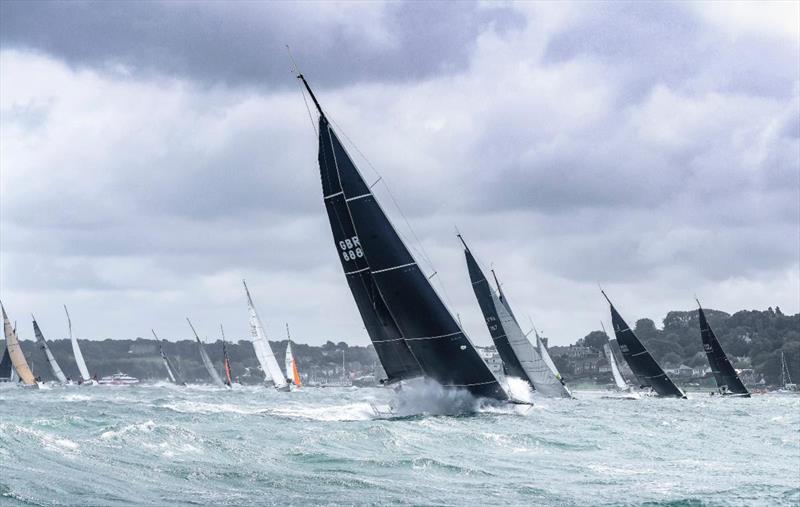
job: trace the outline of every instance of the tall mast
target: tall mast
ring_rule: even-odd
[[[301,80],[305,88],[308,92],[320,115],[327,121],[327,119],[316,97],[310,87],[303,74],[297,74],[297,78]]]

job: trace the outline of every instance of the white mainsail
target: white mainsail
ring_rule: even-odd
[[[4,330],[6,345],[13,368],[24,384],[32,386],[37,386],[34,376],[27,362],[18,340],[15,329],[11,326],[5,310],[0,304],[2,311]]]
[[[512,348],[525,372],[533,383],[534,389],[544,396],[551,397],[563,397],[572,398],[571,394],[556,376],[545,361],[540,353],[530,342],[522,331],[513,315],[509,312],[507,307],[492,290],[492,298],[501,324],[506,333],[509,343]]]
[[[81,376],[84,382],[89,382],[91,378],[76,337],[73,335],[71,321],[66,305],[64,305],[65,311],[68,321],[69,334],[75,359]]]
[[[282,389],[288,386],[286,377],[280,367],[268,341],[261,321],[258,315],[248,288],[244,279],[243,284],[246,292],[253,345],[257,358],[264,372],[267,381],[271,380],[277,389]]]
[[[629,387],[625,380],[623,378],[620,372],[609,343],[605,343],[603,347],[607,360],[610,366],[615,383],[618,389],[623,390],[627,390]]]
[[[67,383],[67,379],[57,362],[46,341],[35,318],[33,318],[33,324],[35,337],[40,347],[44,352],[48,361],[50,367],[53,374],[59,382],[63,384]]]

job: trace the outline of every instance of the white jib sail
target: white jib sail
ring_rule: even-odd
[[[87,382],[91,380],[88,369],[79,346],[77,338],[73,335],[70,317],[66,306],[64,306],[68,321],[69,334],[75,359],[81,376],[84,382]]]
[[[285,357],[285,364],[286,374],[285,379],[293,379],[293,364],[294,360],[291,348],[291,342],[288,342]]]
[[[533,387],[542,395],[548,397],[572,397],[553,373],[540,354],[523,333],[517,322],[493,291],[492,297],[501,325],[506,332],[509,343],[512,348],[525,372],[533,383]]]
[[[554,376],[558,379],[562,386],[565,392],[568,397],[572,397],[572,394],[569,390],[563,383],[561,375],[549,354],[548,350],[537,333],[536,335],[537,345],[539,351],[545,363],[549,368]]]
[[[248,302],[248,309],[250,317],[251,333],[254,349],[258,360],[268,380],[272,381],[275,388],[285,388],[287,385],[286,377],[280,367],[268,341],[262,324],[257,312],[246,284],[244,284]]]
[[[609,343],[605,343],[603,347],[607,359],[609,363],[616,386],[621,390],[627,390],[629,386],[623,378],[620,372]]]

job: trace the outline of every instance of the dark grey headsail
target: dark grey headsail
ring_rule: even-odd
[[[365,325],[390,382],[424,376],[431,378],[445,387],[463,388],[478,396],[507,400],[508,396],[436,293],[381,208],[341,143],[304,78],[299,75],[319,111],[319,161],[324,199],[339,256],[351,290]]]
[[[677,387],[658,364],[653,357],[619,314],[604,291],[600,291],[609,303],[612,319],[612,323],[619,346],[624,358],[637,378],[641,387],[650,387],[660,396],[685,398],[683,391]]]
[[[48,345],[34,316],[33,323],[34,333],[38,344],[40,348],[44,353],[54,376],[60,383],[64,384],[68,382],[68,380],[58,364]]]
[[[698,312],[702,343],[708,359],[714,378],[721,393],[725,395],[738,395],[744,397],[749,397],[750,393],[743,384],[720,344],[712,329],[708,323],[704,312],[698,300]]]
[[[165,353],[163,349],[162,341],[156,334],[152,328],[151,331],[159,346],[159,349],[162,360],[169,377],[172,382],[178,385],[183,386],[187,385],[185,381],[174,366]]]
[[[12,378],[12,365],[11,360],[8,349],[4,345],[4,351],[1,359],[0,360],[0,382],[6,381],[10,381]]]

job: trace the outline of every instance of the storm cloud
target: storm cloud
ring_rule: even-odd
[[[2,2],[0,20],[1,297],[11,313],[22,316],[32,312],[58,330],[60,304],[68,303],[81,336],[95,338],[144,336],[152,326],[171,339],[186,336],[184,315],[210,331],[221,321],[238,338],[248,333],[240,278],[247,278],[261,312],[276,335],[287,320],[299,340],[368,342],[335,257],[320,192],[315,134],[284,50],[287,42],[365,175],[398,227],[476,343],[489,343],[453,230],[457,226],[483,263],[495,267],[518,314],[532,316],[555,344],[571,342],[597,327],[608,311],[596,288],[601,282],[627,318],[660,318],[670,309],[690,308],[696,293],[708,307],[729,311],[778,305],[787,313],[800,311],[800,13],[796,4],[742,5],[639,4],[325,3],[240,3]]]

